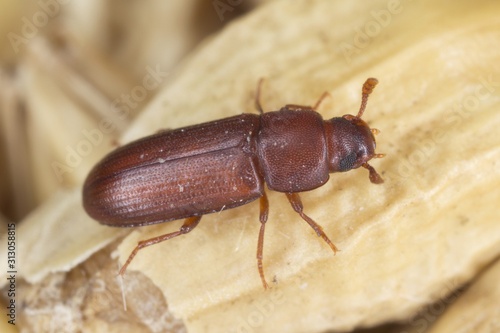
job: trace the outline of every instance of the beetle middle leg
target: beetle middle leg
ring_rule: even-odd
[[[320,97],[316,103],[313,107],[313,110],[317,110],[318,109],[320,105],[326,97],[331,97],[330,93],[325,91]]]
[[[260,219],[261,225],[259,233],[257,252],[258,269],[259,273],[264,289],[270,288],[266,281],[264,275],[262,259],[263,259],[263,246],[264,242],[265,224],[267,222],[269,209],[269,205],[266,193],[264,191],[262,196],[260,198]]]
[[[300,105],[294,104],[288,104],[283,108],[292,111],[308,110],[312,111],[316,111],[325,98],[331,96],[330,93],[325,91],[320,97],[317,101],[313,107],[309,106]],[[260,78],[258,82],[257,87],[255,98],[255,105],[260,114],[264,113],[262,105],[260,100],[261,94],[262,86],[264,79]]]
[[[333,244],[324,232],[321,226],[319,225],[313,220],[305,214],[303,212],[303,205],[301,201],[300,197],[298,193],[285,193],[294,210],[313,228],[317,235],[323,238],[323,239],[330,247],[334,251],[334,255],[338,251],[337,247]]]
[[[328,92],[324,92],[317,101],[313,107],[309,106],[294,104],[288,104],[282,109],[285,109],[289,111],[317,111],[318,108],[325,98],[331,96]]]
[[[256,95],[255,98],[255,105],[260,114],[263,114],[264,112],[261,103],[260,99],[261,91],[262,84],[264,80],[263,78],[260,78],[258,82]]]
[[[137,246],[134,249],[129,256],[127,260],[120,270],[118,274],[122,275],[125,273],[126,269],[133,259],[138,252],[140,250],[146,247],[165,241],[180,235],[185,234],[193,230],[197,226],[201,219],[201,216],[192,216],[194,217],[189,217],[185,219],[184,223],[178,231],[162,235],[152,238],[138,242]]]

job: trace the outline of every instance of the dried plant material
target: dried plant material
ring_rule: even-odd
[[[19,80],[25,89],[23,93],[26,100],[27,127],[31,129],[27,134],[32,147],[30,159],[38,167],[32,169],[34,182],[32,187],[40,203],[61,186],[81,183],[92,166],[105,152],[112,148],[112,138],[117,136],[119,129],[125,127],[127,121],[113,112],[108,99],[65,63],[60,54],[51,49],[46,40],[41,38],[32,41],[25,61],[20,66]],[[113,126],[109,127],[102,125],[102,120],[96,123],[91,110],[103,110],[100,120],[105,119]]]
[[[371,75],[381,81],[371,98],[365,118],[382,132],[378,137],[378,151],[387,153],[387,158],[373,162],[387,182],[381,186],[371,185],[365,170],[333,175],[330,184],[302,196],[306,212],[322,225],[341,251],[336,257],[292,210],[282,194],[270,193],[271,207],[264,248],[264,264],[267,275],[274,276],[273,290],[264,293],[257,272],[255,255],[258,231],[258,203],[204,217],[199,227],[190,234],[141,251],[130,267],[150,277],[164,293],[173,312],[184,319],[190,332],[251,331],[266,332],[285,331],[289,332],[343,330],[411,317],[423,306],[440,298],[472,277],[499,253],[500,229],[496,207],[500,180],[497,162],[500,150],[495,132],[499,125],[500,79],[494,74],[499,72],[500,51],[491,47],[498,39],[498,7],[487,3],[480,5],[463,2],[430,2],[406,3],[396,7],[381,1],[367,7],[330,1],[274,2],[231,26],[190,58],[172,81],[135,123],[127,138],[137,138],[163,127],[173,128],[246,112],[253,112],[255,86],[259,77],[267,77],[262,98],[265,109],[275,110],[287,103],[312,104],[326,88],[333,97],[325,102],[320,111],[326,118],[355,112],[359,104],[360,85]],[[132,234],[120,247],[122,263],[137,241],[176,230],[181,221],[142,229]]]
[[[3,14],[0,23],[0,34],[5,37],[0,42],[0,64],[11,64],[15,62],[18,51],[15,46],[14,48],[11,40],[15,39],[15,34],[19,35],[21,32],[21,25],[18,23],[23,22],[21,17],[31,17],[36,12],[37,8],[36,3],[30,2],[8,2],[4,1],[0,3],[0,10]]]
[[[169,312],[163,296],[146,276],[132,273],[134,280],[126,284],[121,284],[116,274],[116,261],[112,259],[110,252],[115,248],[117,244],[111,244],[68,273],[55,273],[49,275],[35,285],[21,284],[23,292],[18,299],[23,305],[22,309],[24,314],[19,320],[19,325],[25,330],[32,332],[57,332],[66,333],[78,331],[89,332],[145,332],[185,332],[181,322],[172,317]],[[122,293],[126,295],[132,293],[148,300],[147,304],[123,303]]]
[[[221,24],[216,15],[206,15],[212,8],[211,2],[195,0],[179,1],[157,1],[145,0],[137,3],[133,2],[126,6],[120,1],[112,1],[108,14],[113,28],[111,38],[125,38],[127,42],[119,44],[119,49],[112,50],[117,56],[117,61],[140,77],[144,71],[144,67],[159,64],[163,70],[171,70],[181,59],[192,48],[204,37],[209,33],[214,31]],[[110,40],[107,46],[112,48],[117,40]]]
[[[34,194],[32,187],[33,181],[30,173],[31,171],[29,164],[29,151],[26,139],[25,119],[22,109],[21,99],[19,95],[19,90],[13,77],[8,71],[0,70],[0,142],[4,145],[0,145],[0,155],[5,157],[0,162],[0,199],[0,209],[5,216],[14,219],[19,219],[35,206]]]
[[[498,260],[485,271],[457,300],[441,317],[427,333],[459,333],[472,332],[479,333],[500,332],[500,283],[500,262]]]
[[[21,225],[16,228],[17,247],[18,251],[16,261],[17,278],[21,278],[31,283],[38,283],[50,273],[67,271],[79,263],[87,259],[91,255],[108,244],[122,234],[124,230],[108,228],[98,224],[86,215],[81,205],[81,194],[79,189],[72,191],[61,191],[25,219]],[[5,236],[1,240],[1,249],[0,256],[3,263],[7,262],[5,249],[7,249]],[[4,287],[7,282],[5,278],[1,278],[0,287]],[[1,275],[5,277],[5,270]]]
[[[325,89],[332,95],[318,110],[326,119],[358,111],[360,88],[366,77],[376,77],[381,82],[371,97],[364,119],[382,132],[377,136],[378,151],[388,156],[373,163],[386,182],[378,187],[370,183],[365,169],[334,175],[328,184],[302,196],[306,213],[320,223],[341,252],[335,255],[293,211],[282,193],[268,193],[271,207],[264,248],[264,267],[273,289],[263,292],[257,269],[258,201],[246,206],[203,217],[201,225],[190,234],[141,251],[125,274],[124,283],[129,286],[146,280],[140,291],[127,289],[126,300],[137,309],[149,309],[152,294],[159,309],[165,310],[164,296],[174,314],[185,321],[189,332],[299,332],[344,331],[394,320],[407,321],[424,306],[439,300],[473,277],[499,253],[500,230],[498,206],[500,179],[498,160],[500,146],[496,133],[500,123],[500,67],[500,49],[491,46],[499,41],[498,22],[500,7],[490,2],[471,3],[466,1],[371,2],[367,5],[337,1],[273,1],[231,25],[192,54],[170,78],[168,83],[123,137],[122,143],[167,128],[174,128],[253,111],[257,79],[266,77],[262,97],[265,110],[275,110],[287,103],[312,105]],[[66,316],[53,317],[57,324],[68,323],[93,332],[127,331],[157,331],[163,317],[159,312],[134,312],[129,316],[112,311],[122,305],[113,279],[104,279],[104,289],[111,292],[103,302],[86,302],[83,320],[81,308],[70,303],[82,298],[63,286],[86,282],[77,273],[80,266],[66,275],[61,274],[88,258],[84,265],[93,265],[103,257],[90,255],[121,235],[123,229],[104,227],[89,219],[81,208],[80,189],[68,195],[59,194],[28,218],[19,229],[19,262],[23,262],[19,277],[35,284],[22,286],[28,293],[25,309],[48,309],[58,306]],[[119,246],[120,262],[124,262],[137,241],[176,230],[182,221],[137,229]],[[117,274],[117,263],[103,265],[88,274],[88,279]],[[40,295],[46,285],[54,285],[51,301],[42,304]],[[49,325],[47,316],[23,316],[35,328],[38,320]],[[120,316],[118,325],[111,316]]]

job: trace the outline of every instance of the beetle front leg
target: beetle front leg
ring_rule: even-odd
[[[259,273],[264,289],[270,288],[266,281],[264,276],[263,265],[262,260],[263,262],[263,246],[264,242],[265,224],[267,222],[269,209],[269,205],[266,193],[263,191],[263,195],[260,199],[260,219],[261,225],[259,233],[257,252],[258,269]]]
[[[193,216],[186,219],[181,227],[178,231],[166,234],[145,240],[138,242],[138,245],[134,249],[129,256],[127,260],[120,270],[118,275],[122,275],[125,273],[126,269],[133,259],[138,252],[140,250],[146,247],[165,241],[180,235],[185,234],[193,230],[197,226],[201,219],[201,216]]]
[[[319,225],[313,220],[305,214],[303,212],[303,206],[300,197],[298,193],[285,193],[294,210],[313,228],[317,235],[323,238],[323,239],[330,247],[334,251],[334,255],[338,251],[337,247],[333,244],[324,232],[321,226]]]

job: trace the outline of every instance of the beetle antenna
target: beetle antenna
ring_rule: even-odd
[[[356,117],[361,118],[365,110],[367,103],[369,95],[370,95],[375,87],[378,83],[378,80],[374,78],[368,78],[363,85],[362,90],[362,99],[360,108]]]
[[[384,182],[384,181],[382,178],[376,171],[372,166],[367,163],[363,163],[362,166],[363,167],[369,170],[369,178],[372,183],[376,184],[380,184]]]

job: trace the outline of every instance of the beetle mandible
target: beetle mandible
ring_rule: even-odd
[[[202,215],[240,206],[260,198],[260,226],[257,249],[258,270],[264,289],[268,288],[263,269],[263,248],[265,228],[269,206],[263,183],[271,190],[285,193],[292,207],[336,253],[337,249],[317,223],[304,213],[299,193],[320,187],[328,181],[329,173],[344,172],[361,167],[369,170],[369,180],[378,185],[384,181],[367,161],[385,156],[374,152],[376,145],[374,135],[379,131],[371,128],[361,119],[369,96],[378,82],[375,78],[368,78],[362,88],[361,106],[356,116],[348,115],[325,120],[316,111],[322,101],[328,94],[324,93],[313,107],[289,104],[276,111],[264,113],[260,101],[261,79],[258,85],[255,103],[260,114],[245,114],[174,130],[166,131],[137,140],[115,150],[103,158],[90,172],[83,186],[83,205],[87,213],[102,224],[117,227],[136,227],[186,218],[178,231],[140,241],[118,273],[123,275],[127,267],[140,249],[192,231],[199,223]]]

